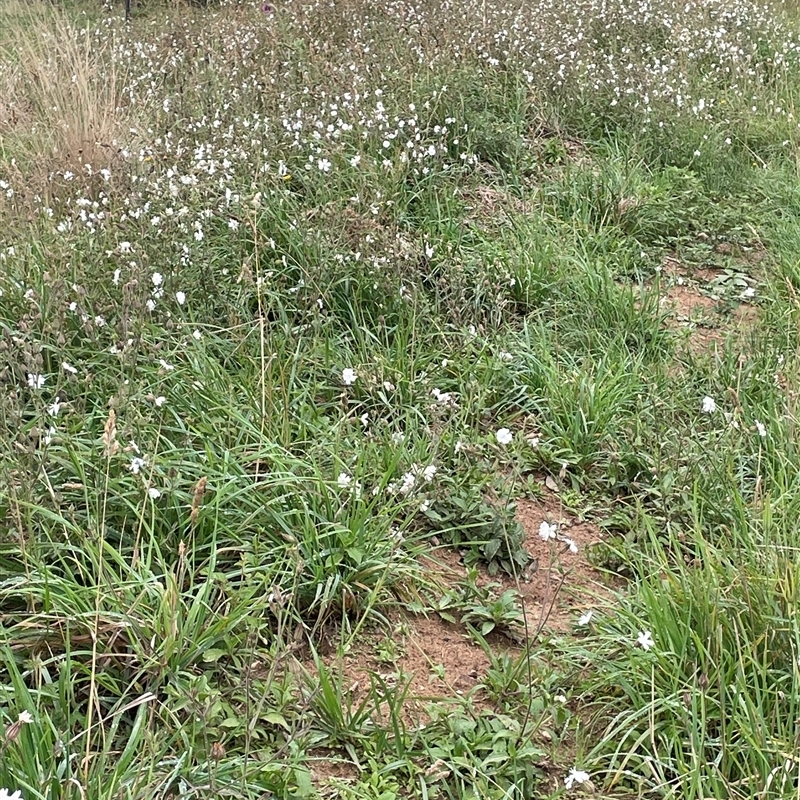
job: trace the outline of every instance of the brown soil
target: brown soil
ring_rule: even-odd
[[[486,654],[470,637],[464,626],[446,621],[434,612],[416,615],[401,609],[386,613],[392,629],[389,634],[385,628],[363,631],[339,665],[348,677],[345,683],[357,698],[370,688],[369,674],[374,672],[388,682],[409,681],[409,693],[404,712],[408,724],[425,720],[424,706],[428,702],[463,696],[475,689],[489,664]],[[506,574],[490,576],[485,568],[480,568],[477,583],[484,587],[494,583],[497,595],[509,588],[519,590],[525,609],[529,635],[533,638],[544,632],[565,632],[573,629],[579,614],[595,605],[610,601],[609,579],[591,565],[587,557],[587,547],[602,540],[599,530],[594,524],[576,519],[564,510],[557,495],[549,492],[543,499],[517,501],[517,516],[526,532],[525,546],[531,556],[530,563],[517,580]],[[467,569],[459,552],[449,547],[442,547],[422,561],[443,589],[455,586],[467,576]],[[538,534],[541,521],[558,524],[558,536],[570,538],[579,548],[575,555],[564,542],[544,542]],[[395,650],[395,659],[381,661],[380,652],[389,639]],[[492,640],[499,647],[517,649],[520,642],[498,636]],[[482,702],[479,692],[473,699],[479,706]]]
[[[526,532],[525,547],[532,558],[517,579],[504,573],[492,576],[484,569],[480,569],[477,584],[484,587],[491,584],[500,585],[495,591],[498,595],[509,588],[520,592],[529,637],[533,638],[549,632],[562,633],[573,629],[578,616],[592,606],[609,599],[609,578],[591,565],[587,557],[587,547],[602,540],[597,527],[591,523],[579,521],[564,510],[557,495],[549,494],[542,499],[517,501],[517,516]],[[435,561],[428,559],[432,569],[437,569],[451,586],[465,577],[467,570],[459,553],[451,548],[443,548],[435,553]],[[575,555],[564,542],[545,542],[539,535],[539,527],[543,521],[557,524],[559,536],[571,539],[579,549]]]
[[[338,797],[336,782],[349,783],[355,783],[360,775],[360,770],[355,764],[345,758],[339,758],[335,752],[323,750],[315,751],[309,751],[312,780],[321,791],[322,796]]]
[[[663,261],[663,274],[667,279],[662,290],[661,303],[669,310],[668,325],[675,330],[685,330],[687,334],[687,345],[694,353],[707,353],[721,347],[730,336],[741,337],[754,325],[757,317],[757,308],[747,303],[739,303],[733,310],[726,313],[719,297],[711,290],[712,283],[721,271],[716,267],[688,268],[676,257],[668,256]],[[722,243],[716,248],[725,255],[732,252],[728,243]],[[747,255],[755,259],[750,263],[757,263],[760,259],[761,250],[755,250]]]
[[[433,614],[426,616],[397,611],[387,615],[394,627],[389,635],[385,630],[371,629],[361,635],[341,661],[327,664],[344,676],[350,703],[356,705],[366,698],[371,688],[371,676],[377,676],[390,687],[409,684],[401,712],[402,723],[408,728],[417,728],[431,720],[425,708],[434,703],[438,708],[462,706],[464,697],[471,692],[472,709],[478,711],[490,706],[488,699],[476,688],[490,663],[486,654],[468,635],[463,626],[450,623]],[[336,796],[336,785],[338,781],[354,782],[360,771],[344,756],[319,751],[313,764],[312,775],[315,784],[324,796]],[[379,650],[388,638],[396,645],[396,658],[393,663],[381,660]],[[389,725],[389,708],[383,704],[374,719],[377,724]],[[305,663],[306,670],[313,673],[313,665]]]
[[[409,683],[401,714],[405,726],[415,727],[430,721],[426,706],[460,705],[468,695],[474,710],[491,709],[491,702],[479,687],[490,662],[484,650],[474,642],[463,625],[448,622],[434,612],[416,615],[402,609],[386,613],[391,629],[374,627],[362,633],[341,660],[327,659],[328,666],[343,674],[351,703],[356,704],[371,690],[370,675],[377,675],[390,686]],[[509,588],[518,589],[522,597],[530,636],[571,631],[581,613],[596,605],[607,604],[611,598],[608,580],[587,560],[587,547],[602,539],[598,527],[566,513],[556,492],[549,492],[542,499],[517,501],[517,516],[526,532],[525,545],[532,560],[518,581],[507,575],[490,576],[484,568],[479,570],[478,585],[498,584],[497,594]],[[315,784],[334,797],[336,782],[355,780],[358,771],[350,763],[332,753],[320,752],[312,767]],[[460,552],[444,546],[422,561],[443,589],[454,586],[468,574]],[[574,555],[566,544],[543,541],[539,535],[540,522],[557,523],[559,536],[573,540],[579,549]],[[520,653],[520,642],[495,633],[489,637],[494,648]],[[378,723],[386,723],[387,708],[381,708]],[[306,670],[313,671],[313,664],[305,663]]]
[[[344,682],[353,701],[358,703],[371,689],[370,675],[375,675],[392,687],[408,683],[408,690],[403,709],[403,720],[407,726],[417,726],[427,720],[425,706],[429,703],[456,703],[477,686],[489,663],[486,653],[470,638],[463,626],[447,622],[436,614],[418,615],[403,611],[394,611],[387,615],[393,630],[373,628],[362,633],[341,660],[331,663],[347,677]],[[394,660],[381,655],[388,642],[394,647]],[[482,705],[481,697],[474,697],[476,705]]]
[[[596,524],[579,520],[565,512],[557,495],[548,494],[544,499],[521,501],[518,506],[518,516],[526,532],[525,546],[532,557],[535,570],[531,570],[525,582],[520,583],[521,594],[530,608],[526,609],[529,627],[535,622],[539,629],[561,632],[572,630],[579,615],[595,605],[609,600],[609,578],[590,564],[587,554],[590,547],[603,540]],[[543,521],[558,524],[559,535],[571,539],[579,549],[577,553],[570,552],[569,547],[562,543],[545,542],[539,535],[539,527]]]

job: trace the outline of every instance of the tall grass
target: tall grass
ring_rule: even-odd
[[[117,8],[6,4],[0,10],[0,378],[0,787],[28,798],[353,797],[525,798],[591,789],[608,797],[787,798],[797,793],[797,353],[797,50],[794,12],[749,2],[547,5],[509,2],[437,7],[351,2],[325,7],[293,0],[285,4],[139,5],[127,26]],[[511,586],[538,568],[512,510],[519,495],[574,510],[599,527],[590,558],[617,588],[570,632],[542,632],[521,648],[501,637],[524,618]],[[461,694],[429,700],[423,726],[407,712],[420,676],[405,674],[404,651],[420,611],[458,621],[441,635],[475,637],[491,666]],[[421,555],[455,546],[475,571],[449,587]],[[345,670],[348,653],[365,666],[357,679]],[[672,309],[669,302],[688,298],[701,310]],[[495,594],[481,570],[506,583]]]
[[[129,140],[131,128],[137,123],[121,97],[125,79],[112,52],[118,45],[119,31],[106,35],[93,26],[91,18],[84,18],[84,27],[79,27],[67,12],[40,4],[24,4],[13,0],[3,8],[2,71],[6,147],[4,153],[6,160],[15,159],[21,162],[25,171],[45,181],[52,169],[90,176],[115,164],[123,140]]]

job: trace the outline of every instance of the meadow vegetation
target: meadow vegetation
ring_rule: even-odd
[[[800,376],[800,54],[796,8],[750,0],[503,0],[304,0],[189,3],[137,0],[127,24],[120,4],[3,1],[0,23],[0,798],[92,800],[175,798],[527,798],[576,796],[702,799],[796,797],[800,783],[800,446],[796,435]],[[422,673],[406,668],[423,626],[452,647],[467,641],[482,665],[463,686],[428,649]]]

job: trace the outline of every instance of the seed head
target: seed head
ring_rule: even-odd
[[[191,509],[190,518],[191,524],[195,525],[198,518],[200,506],[201,506],[207,483],[208,477],[204,476],[200,478],[195,486]]]

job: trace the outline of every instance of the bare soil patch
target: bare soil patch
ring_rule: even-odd
[[[338,795],[336,784],[340,782],[349,784],[356,782],[362,772],[352,761],[338,757],[335,752],[327,751],[310,752],[308,753],[313,759],[310,764],[312,779],[317,787],[322,790],[323,796],[334,797]]]
[[[499,584],[498,593],[510,588],[519,591],[524,605],[529,635],[534,636],[538,633],[565,632],[573,629],[577,616],[600,602],[608,602],[613,582],[609,576],[592,565],[588,558],[588,548],[602,541],[602,534],[595,523],[580,520],[565,510],[557,494],[549,493],[541,499],[524,499],[517,501],[517,517],[526,532],[524,545],[531,557],[530,562],[517,578],[506,574],[490,575],[482,568],[478,580],[479,585]],[[444,548],[435,554],[441,576],[451,584],[466,575],[466,567],[459,552],[449,548]],[[556,523],[562,542],[544,541],[539,534],[541,522]],[[564,538],[571,540],[577,548],[577,553],[572,553]]]
[[[599,603],[610,599],[610,578],[591,564],[588,557],[589,548],[603,540],[600,530],[594,523],[580,520],[566,512],[558,496],[551,494],[539,500],[523,500],[518,505],[518,517],[526,532],[525,546],[532,557],[532,565],[537,568],[528,571],[525,581],[519,585],[526,604],[533,606],[527,613],[529,626],[534,622],[544,630],[561,632],[573,629],[577,616]],[[563,543],[546,542],[539,536],[539,527],[543,521],[557,524],[561,536],[570,539],[577,548],[577,553],[571,552],[569,546]]]
[[[741,338],[755,323],[758,315],[756,307],[746,302],[725,297],[715,282],[724,271],[716,266],[688,267],[675,257],[669,256],[663,260],[662,273],[665,279],[662,286],[660,302],[669,312],[667,323],[672,329],[686,331],[688,348],[698,354],[711,352],[723,346],[728,337]],[[759,250],[755,250],[747,255],[754,259],[751,263],[758,263],[762,257]],[[731,252],[726,248],[723,254]],[[728,244],[723,242],[718,248]]]
[[[428,705],[459,707],[469,693],[472,708],[476,711],[491,707],[490,700],[477,689],[489,665],[489,659],[481,647],[472,640],[464,626],[448,622],[432,612],[427,616],[400,610],[387,614],[393,630],[373,628],[362,633],[341,659],[328,660],[327,666],[341,675],[347,690],[348,702],[355,706],[366,698],[371,690],[373,676],[377,676],[389,687],[408,684],[400,715],[402,722],[407,728],[414,729],[429,722],[431,717],[427,711]],[[347,756],[331,752],[318,752],[312,768],[313,781],[324,796],[336,796],[337,782],[355,782],[360,772]],[[384,703],[373,717],[375,724],[390,726],[389,709]],[[396,656],[392,662],[380,655],[388,639],[395,644]],[[313,664],[306,663],[305,668],[313,674]]]
[[[359,697],[370,689],[370,673],[376,674],[389,685],[408,684],[408,690],[403,707],[403,721],[414,728],[429,719],[424,707],[429,703],[457,703],[459,699],[475,689],[490,663],[486,654],[470,637],[463,626],[448,622],[434,613],[427,615],[415,615],[404,611],[393,614],[394,629],[390,636],[397,649],[395,661],[389,662],[380,657],[381,643],[387,639],[387,631],[373,631],[365,634],[343,658],[341,666],[355,695]],[[482,704],[479,697],[474,697],[477,706]]]
[[[530,205],[520,198],[489,184],[482,184],[461,193],[466,206],[465,224],[474,226],[482,230],[491,230],[508,225],[508,218],[510,214],[519,215],[529,214],[531,210]]]
[[[481,566],[476,583],[483,587],[494,585],[498,594],[508,589],[519,590],[530,636],[550,632],[564,633],[573,629],[579,615],[599,603],[608,602],[611,596],[610,578],[591,564],[587,555],[588,548],[603,540],[596,524],[578,519],[566,511],[555,493],[551,493],[540,499],[523,499],[517,502],[517,516],[526,533],[525,546],[531,557],[529,564],[517,578],[506,574],[491,575]],[[479,683],[489,662],[482,648],[473,641],[464,626],[444,620],[434,610],[424,614],[413,614],[404,610],[393,610],[386,615],[394,629],[390,634],[383,628],[362,633],[338,666],[348,675],[346,683],[356,694],[369,689],[369,674],[376,673],[388,681],[409,680],[408,722],[423,720],[425,702],[466,695]],[[468,571],[460,552],[450,547],[443,547],[423,559],[423,564],[434,576],[443,589],[452,588],[465,579]],[[545,542],[538,533],[542,521],[557,525],[560,541]],[[395,656],[391,662],[381,656],[382,644],[388,637],[393,641]],[[498,635],[491,640],[497,646],[516,650],[517,644]],[[571,541],[578,550],[573,553],[565,539]]]
[[[401,713],[403,723],[410,728],[429,722],[428,705],[460,705],[467,696],[476,712],[493,706],[479,687],[491,662],[484,651],[472,638],[464,625],[447,621],[433,611],[421,615],[398,609],[386,613],[391,629],[375,627],[362,632],[342,659],[325,659],[329,667],[342,674],[350,702],[357,704],[369,694],[373,674],[391,686],[409,684]],[[594,607],[612,602],[612,580],[590,563],[586,551],[603,538],[598,527],[567,512],[556,492],[548,492],[543,498],[517,500],[517,517],[526,532],[525,546],[532,559],[518,579],[506,574],[491,575],[481,566],[476,583],[484,587],[494,583],[497,595],[510,588],[520,592],[531,640],[550,633],[566,633],[574,629],[579,615]],[[468,569],[460,552],[452,547],[442,547],[423,559],[423,563],[443,589],[452,588],[467,577]],[[313,769],[315,784],[333,789],[338,780],[348,781],[354,777],[353,767],[331,754],[321,754]],[[520,643],[494,632],[487,639],[497,651],[521,652]],[[538,534],[542,521],[557,525],[561,542],[545,542]],[[388,724],[388,709],[381,708],[375,723]],[[573,553],[564,539],[572,540],[578,551]],[[313,665],[306,663],[305,668],[313,672]]]

